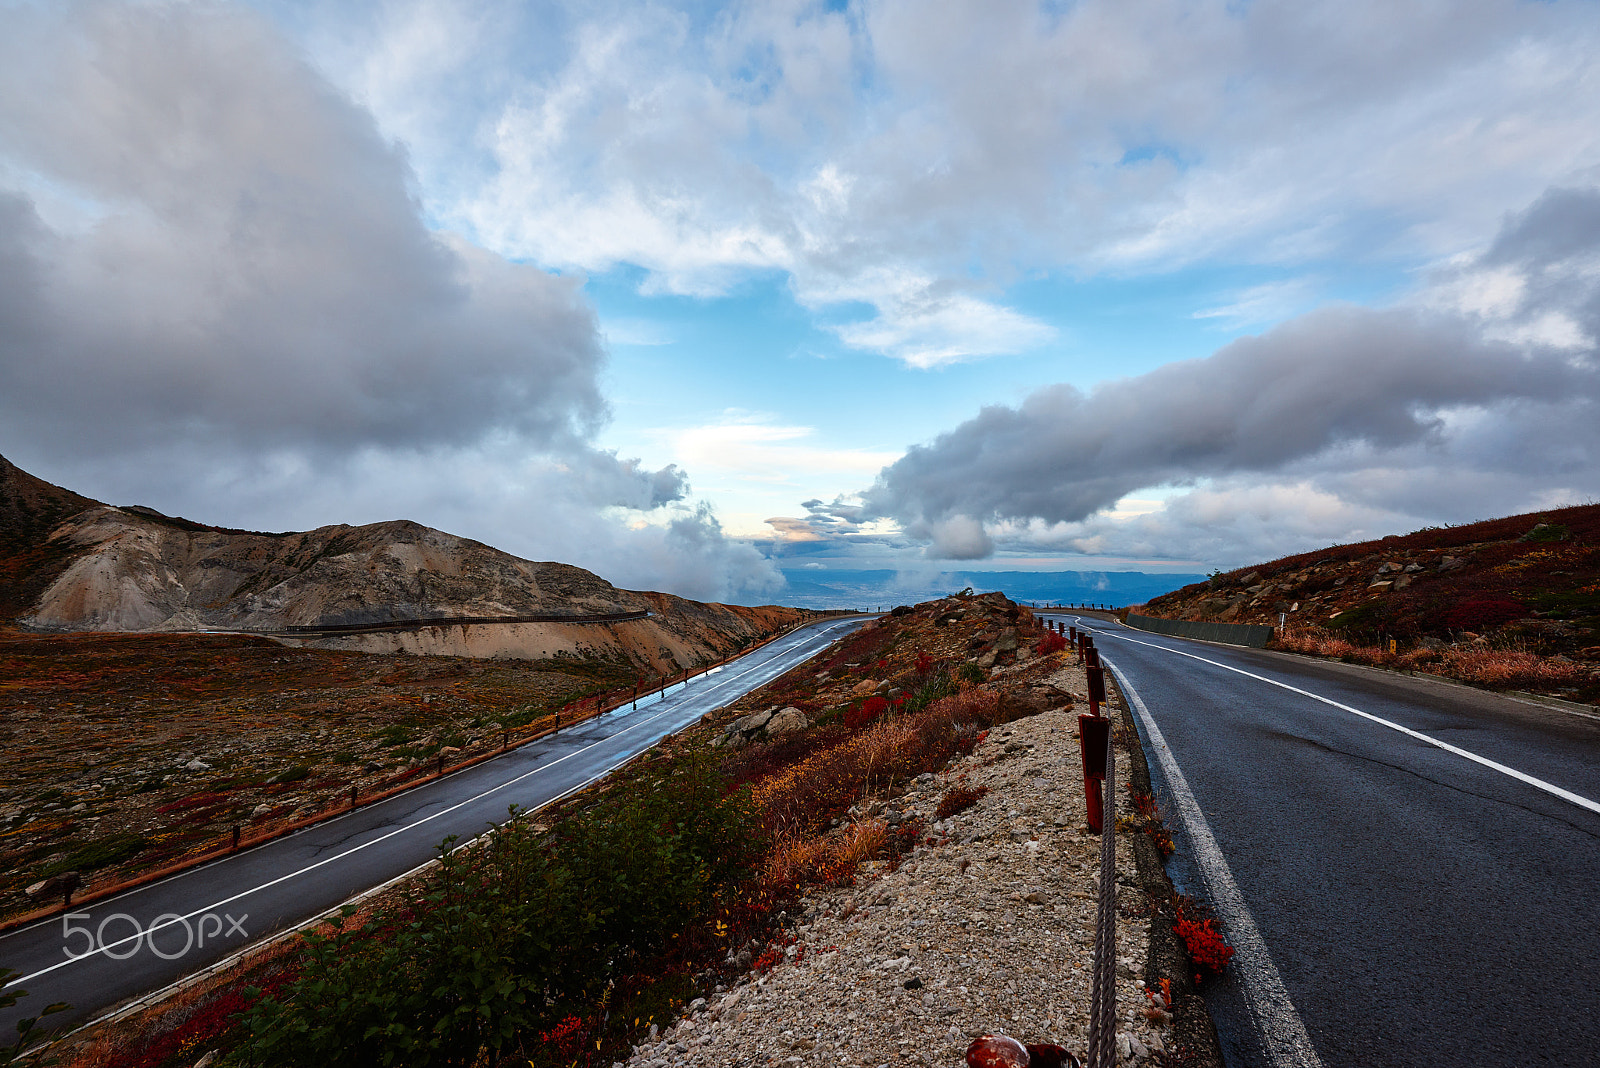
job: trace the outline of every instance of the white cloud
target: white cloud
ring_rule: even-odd
[[[1585,3],[1261,4],[1090,1],[1059,9],[1013,0],[943,4],[936,19],[914,0],[882,0],[840,12],[796,0],[713,9],[621,4],[553,16],[526,70],[480,102],[492,174],[460,215],[499,250],[549,265],[599,270],[626,262],[646,269],[648,292],[717,295],[753,272],[786,272],[800,301],[824,314],[855,301],[872,307],[871,318],[836,328],[844,341],[919,366],[1033,348],[1048,340],[1048,328],[993,295],[1028,272],[1159,271],[1209,258],[1290,265],[1345,255],[1420,261],[1470,248],[1502,208],[1600,163],[1600,26]],[[1293,303],[1290,291],[1247,293],[1218,312],[1263,322]],[[491,6],[483,17],[506,39],[533,39],[517,8]],[[439,56],[416,56],[395,44],[384,54],[391,65],[432,78]],[[401,123],[415,122],[416,106],[396,104]]]
[[[1315,297],[1316,280],[1309,278],[1297,278],[1248,287],[1233,295],[1229,303],[1193,312],[1193,318],[1219,320],[1219,325],[1232,329],[1265,325],[1280,321],[1295,313],[1306,310]]]
[[[0,444],[13,461],[89,493],[236,526],[271,528],[407,516],[519,552],[585,563],[613,580],[705,597],[763,596],[779,577],[750,547],[728,541],[710,511],[685,500],[685,476],[673,465],[654,471],[591,444],[609,414],[597,382],[605,355],[579,280],[513,261],[424,224],[405,150],[381,136],[372,116],[316,72],[269,24],[243,8],[204,3],[0,8]],[[412,47],[400,65],[418,63],[427,49]]]
[[[656,432],[671,442],[670,452],[703,475],[727,474],[789,488],[821,475],[854,476],[870,475],[899,456],[896,452],[828,447],[815,444],[816,431],[811,426],[774,424],[769,416],[756,413],[729,413],[725,419],[716,423]]]
[[[1600,357],[1594,349],[1600,318],[1600,192],[1600,188],[1550,190],[1507,220],[1492,244],[1444,278],[1445,290],[1390,309],[1326,306],[1259,335],[1235,340],[1205,359],[1177,362],[1085,392],[1060,384],[1037,389],[1015,407],[994,405],[886,467],[865,497],[864,516],[894,519],[936,553],[947,551],[944,529],[981,530],[1001,548],[1023,543],[1126,554],[1158,551],[1147,535],[1160,532],[1170,553],[1193,557],[1203,546],[1225,555],[1263,546],[1369,537],[1375,518],[1462,522],[1600,491]],[[1130,518],[1112,510],[1135,490],[1203,482],[1226,486],[1169,497],[1163,508]],[[1571,324],[1552,344],[1545,323]]]

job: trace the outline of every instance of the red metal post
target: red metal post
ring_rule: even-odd
[[[1079,715],[1079,735],[1084,777],[1087,820],[1090,830],[1095,833],[1101,833],[1103,826],[1102,785],[1106,771],[1107,746],[1110,730],[1110,720],[1092,715]]]

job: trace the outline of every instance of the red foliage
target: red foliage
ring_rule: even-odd
[[[915,669],[918,674],[925,676],[933,669],[934,662],[931,656],[925,651],[919,651],[916,657],[915,664]]]
[[[1527,610],[1516,601],[1502,598],[1483,598],[1461,601],[1445,613],[1445,622],[1451,629],[1480,631],[1490,629],[1527,616]]]
[[[851,729],[858,729],[870,723],[883,713],[889,707],[888,702],[882,695],[874,694],[858,707],[853,707],[846,712],[844,718],[845,725]]]
[[[1036,654],[1041,656],[1048,655],[1062,651],[1066,648],[1067,642],[1065,635],[1052,631],[1046,633],[1036,645],[1035,650]]]
[[[198,807],[212,805],[228,800],[227,793],[208,792],[175,801],[157,808],[158,813],[166,814]]]
[[[1196,917],[1191,914],[1199,911],[1199,906],[1190,899],[1180,896],[1177,906],[1177,913],[1174,928],[1187,947],[1191,958],[1195,964],[1214,973],[1221,972],[1235,952],[1225,941],[1211,917],[1207,916]]]
[[[958,784],[943,795],[935,811],[935,820],[941,820],[969,808],[989,792],[987,786],[972,787]]]
[[[581,1050],[585,1047],[589,1032],[581,1018],[569,1014],[555,1028],[540,1034],[540,1038],[552,1060],[568,1063],[575,1061]]]

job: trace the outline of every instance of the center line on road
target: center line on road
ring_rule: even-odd
[[[1293,692],[1360,717],[1489,768],[1568,802],[1596,813],[1600,813],[1600,803],[1508,766],[1397,723],[1298,687],[1188,652],[1106,631],[1107,636],[1135,644],[1189,658]]]

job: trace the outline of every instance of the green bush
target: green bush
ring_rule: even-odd
[[[16,1024],[17,1038],[13,1044],[0,1047],[0,1067],[20,1063],[25,1051],[38,1042],[42,1035],[38,1025],[41,1018],[68,1009],[68,1004],[56,1003],[43,1008],[38,1016],[20,1019]],[[21,977],[22,973],[0,966],[0,1009],[9,1009],[27,996],[27,991],[19,987],[6,986]],[[55,1064],[54,1057],[42,1061],[29,1056],[28,1064]]]
[[[441,845],[441,866],[398,912],[376,917],[359,929],[308,934],[299,977],[277,998],[261,998],[246,1016],[248,1037],[232,1060],[245,1065],[472,1065],[486,1048],[500,1054],[556,1026],[567,1015],[583,1016],[614,980],[629,973],[691,923],[710,914],[720,892],[747,871],[760,854],[746,793],[729,793],[708,756],[661,764],[540,835],[513,808],[510,821],[475,845],[453,852],[451,839]]]
[[[141,834],[123,833],[108,836],[89,843],[72,852],[61,861],[41,869],[40,874],[47,877],[71,871],[88,872],[120,863],[136,855],[151,844],[151,840]]]

